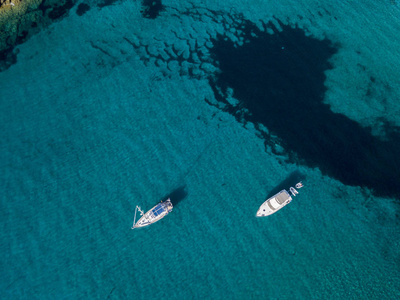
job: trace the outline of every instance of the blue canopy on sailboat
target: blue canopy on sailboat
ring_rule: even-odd
[[[152,211],[153,212],[155,216],[157,216],[161,214],[165,211],[163,206],[160,204],[156,206]]]

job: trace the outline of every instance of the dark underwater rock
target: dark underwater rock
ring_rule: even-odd
[[[142,13],[143,17],[151,19],[153,19],[157,18],[160,12],[164,10],[164,7],[161,0],[143,0],[142,4],[144,9],[143,8]]]
[[[90,6],[84,3],[80,3],[82,4],[79,4],[77,9],[76,12],[78,16],[82,16],[84,14],[88,11],[90,10]]]

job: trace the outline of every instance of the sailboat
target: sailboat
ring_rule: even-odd
[[[139,206],[136,206],[135,210],[135,214],[133,224],[131,229],[133,229],[150,225],[160,220],[166,216],[166,215],[172,211],[173,207],[173,206],[169,198],[165,201],[162,201],[145,213],[143,212]],[[141,217],[136,223],[136,216],[137,212],[139,212],[141,216]]]

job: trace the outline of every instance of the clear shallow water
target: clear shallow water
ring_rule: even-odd
[[[20,46],[17,63],[0,74],[2,175],[1,182],[2,233],[1,288],[5,299],[147,298],[202,299],[285,298],[342,298],[393,299],[399,296],[399,241],[398,200],[394,197],[377,197],[366,187],[348,186],[299,161],[288,162],[286,153],[264,145],[264,140],[252,124],[238,122],[230,113],[207,103],[217,103],[207,76],[215,70],[192,57],[192,67],[182,68],[160,50],[175,45],[175,51],[199,52],[184,49],[187,41],[202,45],[225,30],[221,23],[214,22],[208,10],[192,9],[188,15],[176,2],[165,2],[166,10],[154,19],[142,18],[139,3],[120,2],[102,9],[93,8],[80,17],[72,9],[68,16]],[[324,101],[333,109],[365,126],[373,126],[385,139],[378,122],[382,116],[395,125],[400,123],[394,113],[400,109],[396,102],[397,72],[389,67],[399,54],[388,51],[395,41],[389,39],[398,25],[389,15],[399,7],[382,5],[373,15],[386,30],[380,30],[365,20],[371,20],[372,3],[363,7],[341,6],[333,13],[330,7],[316,9],[312,2],[278,6],[256,3],[230,3],[217,7],[205,3],[197,6],[206,7],[223,16],[232,7],[254,23],[259,19],[269,21],[273,15],[282,20],[288,18],[317,38],[325,36],[342,45],[331,59],[333,67],[326,72]],[[255,211],[268,195],[294,172],[301,173],[305,178],[305,187],[292,204],[270,218],[255,219]],[[135,204],[146,210],[180,186],[185,186],[188,195],[175,205],[173,213],[152,227],[130,231]],[[369,87],[373,96],[365,97],[372,74],[378,83]],[[378,62],[369,49],[385,54]],[[372,41],[366,28],[380,33]],[[354,51],[362,51],[361,55],[354,57]]]

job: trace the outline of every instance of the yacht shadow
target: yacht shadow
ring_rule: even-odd
[[[267,199],[284,189],[289,190],[290,187],[294,187],[297,183],[303,180],[305,180],[306,176],[299,171],[297,170],[290,173],[287,177],[287,178],[282,181],[274,188],[269,193],[266,198]]]

